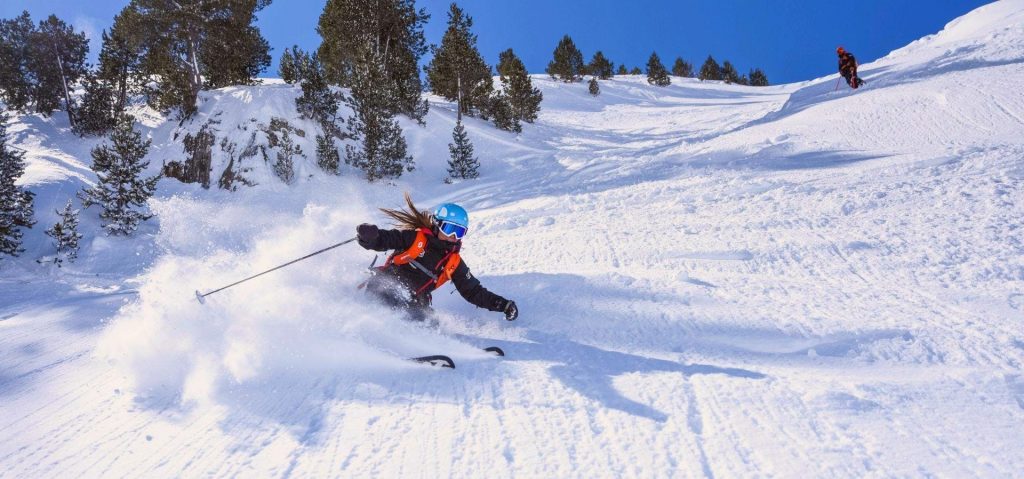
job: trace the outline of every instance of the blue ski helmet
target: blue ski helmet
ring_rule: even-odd
[[[453,203],[443,203],[435,208],[433,215],[435,223],[440,227],[444,227],[443,223],[447,223],[451,225],[456,225],[462,228],[455,228],[448,231],[442,231],[446,234],[451,234],[456,230],[460,230],[456,236],[461,239],[464,234],[468,230],[469,222],[468,214],[465,209],[458,205]]]

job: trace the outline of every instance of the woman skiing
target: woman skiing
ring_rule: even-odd
[[[358,243],[365,249],[379,251],[395,250],[365,284],[366,289],[383,303],[394,308],[406,310],[410,319],[423,322],[431,311],[431,293],[450,279],[463,297],[476,306],[505,314],[505,318],[510,321],[517,319],[518,311],[515,303],[485,289],[473,275],[459,255],[462,240],[468,230],[468,214],[461,206],[451,203],[438,205],[432,214],[417,209],[408,194],[405,194],[408,211],[381,208],[382,212],[395,220],[397,229],[383,230],[372,224],[357,225]]]
[[[839,73],[847,82],[851,88],[856,89],[867,83],[859,77],[857,72],[858,68],[858,64],[855,58],[851,53],[847,51],[840,45],[837,49]]]

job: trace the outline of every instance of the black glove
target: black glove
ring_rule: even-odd
[[[498,299],[495,305],[496,310],[505,313],[505,319],[509,321],[515,321],[518,317],[518,309],[514,301],[502,299]]]
[[[379,230],[376,225],[368,224],[360,224],[356,229],[357,233],[358,243],[363,247],[370,250],[377,242],[379,235]]]

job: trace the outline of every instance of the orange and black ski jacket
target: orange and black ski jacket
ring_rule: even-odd
[[[445,269],[452,254],[458,254],[461,242],[453,243],[437,238],[436,231],[400,230],[382,230],[379,233],[376,243],[371,245],[364,245],[369,249],[380,251],[396,251],[392,258],[411,249],[421,233],[426,241],[422,254],[414,260],[432,272],[435,277],[449,277],[462,297],[472,304],[493,311],[498,311],[498,304],[504,304],[504,298],[487,290],[471,272],[465,262],[459,258],[458,265],[447,275]],[[433,278],[418,269],[412,263],[398,264],[390,259],[381,270],[384,274],[393,275],[413,293],[429,295],[438,285]]]

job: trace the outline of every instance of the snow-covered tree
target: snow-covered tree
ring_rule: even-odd
[[[759,68],[755,68],[750,71],[749,76],[749,84],[752,86],[768,86],[769,84],[768,80],[765,73]]]
[[[474,155],[474,149],[469,139],[466,129],[459,119],[453,131],[453,143],[449,143],[450,158],[448,164],[448,178],[444,181],[449,184],[455,179],[473,179],[479,177],[478,169],[480,165],[478,160]]]
[[[693,77],[693,68],[691,64],[685,61],[681,57],[677,57],[673,65],[672,70],[672,75],[680,77]]]
[[[302,95],[296,99],[296,109],[303,117],[317,121],[326,133],[335,136],[340,134],[336,125],[338,104],[341,99],[341,95],[333,91],[327,82],[317,54],[307,59],[301,59],[300,62],[308,62],[304,67],[298,62],[297,76],[301,81]]]
[[[560,41],[553,52],[553,59],[548,65],[546,71],[552,78],[560,80],[564,82],[575,82],[580,81],[584,73],[585,67],[582,54],[569,35],[565,35]]]
[[[587,66],[587,73],[603,80],[611,79],[614,75],[614,64],[607,59],[601,51],[597,51],[593,56],[590,62]]]
[[[6,131],[8,118],[6,114],[0,113],[0,254],[16,256],[23,251],[21,247],[22,235],[21,228],[31,228],[34,223],[33,218],[33,194],[21,187],[15,185],[15,181],[24,173],[25,167],[23,160],[24,153],[13,149],[7,145],[7,136]]]
[[[78,233],[78,215],[79,211],[73,208],[72,202],[69,198],[63,210],[55,212],[59,215],[60,220],[49,229],[45,233],[54,239],[54,244],[57,250],[57,254],[54,261],[59,267],[64,259],[73,262],[77,259],[77,255],[79,248],[78,242],[83,236]]]
[[[413,171],[413,157],[408,154],[406,141],[402,135],[402,131],[390,108],[390,103],[394,97],[395,87],[393,82],[386,81],[384,58],[367,49],[362,60],[356,63],[365,70],[355,72],[352,78],[351,96],[346,99],[353,112],[346,125],[348,136],[358,142],[358,146],[346,145],[346,163],[364,171],[367,179],[371,181],[388,178],[398,178],[404,171]]]
[[[269,45],[255,25],[256,13],[270,4],[270,0],[134,0],[125,8],[135,10],[140,24],[145,26],[140,32],[145,50],[142,57],[141,70],[153,82],[146,92],[151,104],[162,110],[177,108],[187,117],[196,110],[198,93],[204,89],[214,89],[231,85],[255,83],[257,75],[270,64]]]
[[[141,134],[134,129],[134,119],[127,115],[119,120],[110,137],[110,145],[105,144],[92,149],[93,169],[99,180],[95,187],[82,190],[79,195],[84,207],[100,206],[102,210],[99,216],[104,221],[103,228],[111,235],[129,235],[136,230],[140,222],[152,217],[135,209],[145,205],[154,192],[159,176],[144,178],[142,174],[149,164],[144,158],[152,141],[143,141]]]
[[[702,66],[698,74],[698,78],[702,81],[707,80],[721,80],[722,78],[721,68],[715,59],[710,54]]]
[[[596,96],[600,94],[600,88],[596,77],[591,77],[591,78],[588,84],[588,90],[591,95]]]
[[[370,49],[383,63],[381,80],[390,84],[386,87],[394,93],[385,101],[389,114],[403,114],[420,121],[427,113],[426,102],[421,99],[423,87],[420,77],[419,60],[427,50],[423,27],[429,17],[425,9],[417,9],[414,0],[328,0],[319,19],[317,30],[323,40],[318,51],[328,82],[345,87],[353,87],[357,77],[363,74],[364,49]]]
[[[272,166],[274,172],[277,177],[287,184],[291,184],[295,177],[294,157],[303,155],[301,147],[295,143],[287,129],[283,128],[276,128],[279,134],[275,134],[271,142],[271,146],[277,148],[276,160]],[[273,124],[276,119],[271,122],[271,126],[272,132],[275,128]]]
[[[660,86],[665,86],[670,85],[671,81],[667,70],[656,53],[652,52],[647,64],[647,80],[649,84]]]
[[[316,152],[318,165],[325,171],[335,175],[339,173],[340,156],[332,136],[326,135],[316,135],[316,141],[317,145]]]
[[[431,90],[450,101],[458,102],[460,113],[472,116],[479,114],[483,118],[489,117],[493,91],[493,80],[491,68],[484,60],[477,47],[477,36],[470,31],[474,21],[455,4],[451,3],[448,15],[448,27],[439,46],[433,48],[434,57],[425,68]]]

